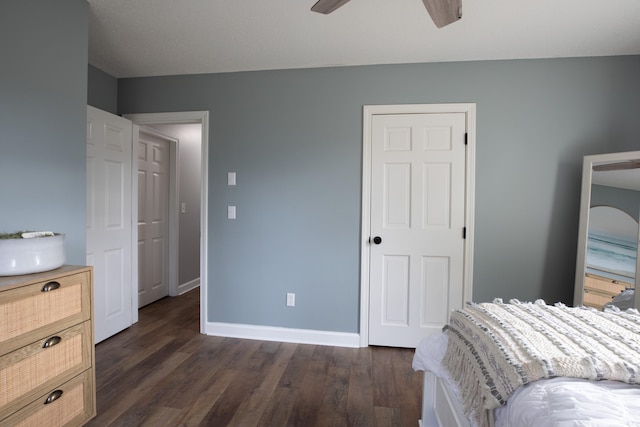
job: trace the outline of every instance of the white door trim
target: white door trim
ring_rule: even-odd
[[[137,114],[126,114],[125,117],[131,120],[134,124],[141,125],[168,124],[189,124],[198,123],[202,125],[201,146],[201,222],[200,227],[201,231],[200,246],[200,333],[206,333],[207,306],[208,276],[208,233],[207,229],[208,207],[208,163],[209,129],[209,111],[188,111],[186,112],[147,113]],[[135,190],[137,195],[137,180]]]
[[[369,242],[370,224],[371,169],[372,119],[374,115],[395,114],[461,113],[465,113],[466,117],[467,137],[465,207],[465,215],[466,237],[464,254],[463,279],[463,302],[472,300],[474,215],[476,122],[476,103],[457,103],[455,104],[418,104],[396,105],[363,105],[363,149],[362,170],[361,243],[360,320],[360,346],[366,348],[369,344],[369,300],[370,296],[369,283],[370,259],[370,246]]]
[[[139,126],[132,122],[132,146],[131,159],[132,163],[131,168],[131,209],[132,213],[131,222],[132,229],[131,246],[132,268],[132,290],[131,297],[132,325],[139,321],[138,305],[139,301],[138,294],[139,285],[138,274],[138,264],[139,260],[138,251],[138,188],[137,152],[139,140]]]

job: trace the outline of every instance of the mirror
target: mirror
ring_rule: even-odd
[[[582,190],[574,298],[574,306],[585,305],[600,309],[605,305],[615,305],[622,309],[633,307],[640,309],[640,292],[635,292],[636,284],[640,284],[640,257],[638,257],[638,245],[640,238],[640,151],[632,152],[585,156],[583,166]]]

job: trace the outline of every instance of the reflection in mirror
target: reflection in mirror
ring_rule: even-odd
[[[640,293],[634,293],[635,284],[640,282],[639,258],[637,254],[640,231],[638,224],[640,213],[640,152],[629,152],[590,156],[586,156],[584,160],[579,239],[578,246],[574,300],[574,305],[585,305],[599,308],[614,305],[621,309],[633,307],[640,308]]]
[[[631,308],[633,304],[637,259],[638,235],[638,222],[622,210],[609,206],[595,206],[590,208],[588,228],[587,248],[585,274],[585,284],[584,305],[600,308],[608,304],[617,306],[622,309]],[[592,200],[595,199],[595,186],[592,186]]]

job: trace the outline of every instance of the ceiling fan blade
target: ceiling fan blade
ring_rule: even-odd
[[[640,160],[631,160],[622,162],[606,164],[596,165],[592,166],[594,171],[608,171],[623,170],[636,169],[640,168]]]
[[[312,11],[324,14],[328,14],[334,11],[348,2],[350,0],[318,0],[311,8]]]
[[[462,0],[422,0],[435,25],[439,28],[443,27],[459,20],[462,16]]]

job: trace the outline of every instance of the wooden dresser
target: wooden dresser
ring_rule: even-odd
[[[93,267],[63,266],[52,271],[20,276],[0,277],[0,425],[28,427],[80,426],[96,415],[95,370],[95,357],[93,331]]]
[[[618,295],[627,288],[632,286],[628,283],[627,283],[591,274],[585,274],[584,291],[584,305],[597,308],[598,309],[602,309],[604,305],[612,301],[613,298]]]

